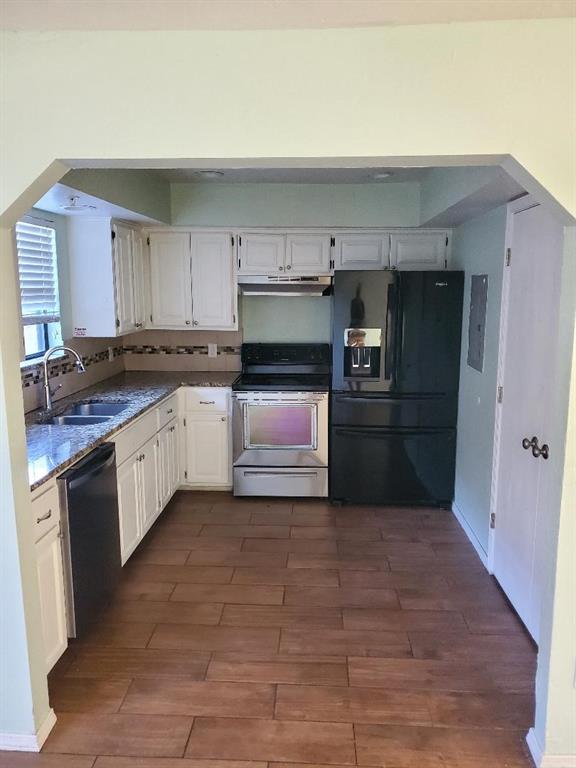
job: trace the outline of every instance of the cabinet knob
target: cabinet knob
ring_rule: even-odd
[[[292,266],[291,265],[287,265],[286,268],[286,270],[291,270]]]
[[[224,422],[226,421],[226,417],[222,416],[224,417],[221,417],[221,421]]]
[[[283,266],[279,266],[279,271],[283,271],[284,269],[284,267]]]
[[[190,323],[191,325],[190,320],[187,320],[185,321],[186,325],[190,325]]]
[[[195,320],[193,322],[194,327],[195,325],[196,327],[199,323],[199,321]]]

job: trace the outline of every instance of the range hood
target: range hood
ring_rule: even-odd
[[[331,294],[332,280],[331,276],[303,276],[297,277],[281,276],[240,275],[238,279],[239,289],[243,295],[252,296],[285,296],[289,297],[300,296],[325,296]]]

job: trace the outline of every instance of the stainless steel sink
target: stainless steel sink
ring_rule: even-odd
[[[62,415],[66,417],[71,416],[80,416],[84,417],[93,416],[111,417],[120,413],[128,407],[130,403],[126,401],[120,402],[95,401],[84,403],[76,403],[65,410]]]
[[[77,415],[64,414],[52,417],[44,423],[55,425],[72,425],[83,426],[97,424],[107,422],[114,417],[111,415]]]

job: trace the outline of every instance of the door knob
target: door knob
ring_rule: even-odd
[[[546,460],[549,458],[549,446],[545,443],[539,446],[537,436],[534,436],[530,439],[525,437],[522,441],[522,447],[526,450],[531,449],[533,457],[537,458],[541,457]]]

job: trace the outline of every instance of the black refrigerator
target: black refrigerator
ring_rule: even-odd
[[[448,505],[453,500],[464,273],[456,271],[427,272],[371,271],[337,271],[334,278],[332,391],[330,425],[330,498],[336,503],[418,505]]]

